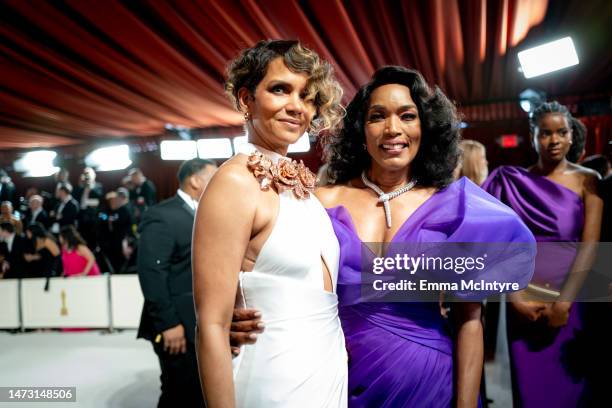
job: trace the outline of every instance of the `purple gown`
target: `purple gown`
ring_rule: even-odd
[[[509,307],[508,316],[508,332],[515,404],[522,407],[579,407],[584,388],[584,381],[576,370],[576,338],[582,327],[580,304],[575,303],[570,311],[568,324],[559,329],[548,328],[544,322],[524,324]],[[482,187],[491,194],[514,209],[531,230],[538,242],[575,242],[580,241],[584,224],[584,209],[581,197],[571,190],[542,176],[535,175],[520,167],[503,166],[492,172]],[[554,255],[541,247],[537,258],[533,282],[548,283],[555,289],[561,289],[575,255],[575,245],[556,245]]]
[[[338,282],[339,311],[349,354],[349,408],[372,407],[450,407],[453,399],[453,346],[446,321],[441,317],[438,302],[386,303],[368,303],[360,300],[361,243],[349,213],[343,206],[327,209],[340,244],[340,266]],[[467,179],[463,178],[434,195],[418,208],[404,223],[392,239],[392,243],[407,242],[534,242],[533,235],[513,212]],[[525,270],[517,272],[516,281],[525,287],[533,271]]]

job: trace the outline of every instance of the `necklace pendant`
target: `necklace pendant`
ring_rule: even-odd
[[[385,212],[385,216],[387,228],[391,228],[391,216],[390,205],[389,201],[384,201],[383,203],[383,207]]]

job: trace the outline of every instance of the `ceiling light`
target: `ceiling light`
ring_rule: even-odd
[[[518,53],[518,58],[525,78],[531,78],[579,64],[578,56],[571,37],[566,37],[561,39],[522,51]]]
[[[233,155],[232,144],[229,138],[212,138],[210,139],[199,139],[197,142],[197,149],[199,157],[203,159],[217,159],[228,158]]]
[[[129,146],[126,144],[121,145],[111,146],[97,149],[86,156],[85,161],[86,166],[92,167],[98,171],[104,171],[121,170],[129,167],[132,163],[129,156]]]
[[[20,172],[24,172],[24,177],[46,177],[54,174],[59,171],[59,167],[54,166],[53,162],[57,155],[56,152],[48,150],[40,150],[26,153],[19,159],[14,162],[14,170]]]
[[[162,160],[189,160],[194,158],[198,156],[197,146],[195,141],[177,140],[172,140],[170,141],[161,141],[160,146],[161,156]]]

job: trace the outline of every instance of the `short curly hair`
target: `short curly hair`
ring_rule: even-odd
[[[328,174],[333,183],[345,183],[358,176],[371,165],[371,157],[363,147],[365,143],[365,121],[371,95],[378,87],[389,84],[399,84],[408,87],[418,110],[421,126],[422,136],[419,150],[411,165],[411,175],[417,179],[420,186],[442,188],[451,183],[453,179],[453,171],[457,164],[460,153],[458,147],[460,139],[460,119],[455,106],[438,87],[431,89],[418,71],[399,66],[386,66],[377,70],[369,82],[361,87],[347,107],[347,111],[341,131],[322,140],[326,160],[329,164]]]
[[[298,73],[305,73],[309,77],[307,85],[307,93],[313,97],[317,112],[309,129],[310,133],[317,134],[323,131],[333,131],[341,121],[344,114],[344,110],[340,103],[342,98],[343,90],[335,78],[332,66],[321,58],[313,51],[303,46],[296,40],[263,40],[258,42],[252,47],[243,50],[237,58],[230,62],[227,71],[227,80],[224,88],[239,111],[240,109],[238,93],[244,87],[252,94],[265,75],[271,61],[280,57],[291,71]]]

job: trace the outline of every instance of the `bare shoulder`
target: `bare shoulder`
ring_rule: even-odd
[[[238,154],[227,161],[216,171],[204,193],[204,197],[214,194],[226,194],[230,196],[248,193],[253,193],[259,190],[259,184],[247,166],[247,156],[242,154]]]
[[[342,202],[348,191],[349,187],[343,184],[337,184],[335,185],[328,185],[319,187],[315,190],[315,194],[324,207],[329,208],[334,207],[338,205]]]

